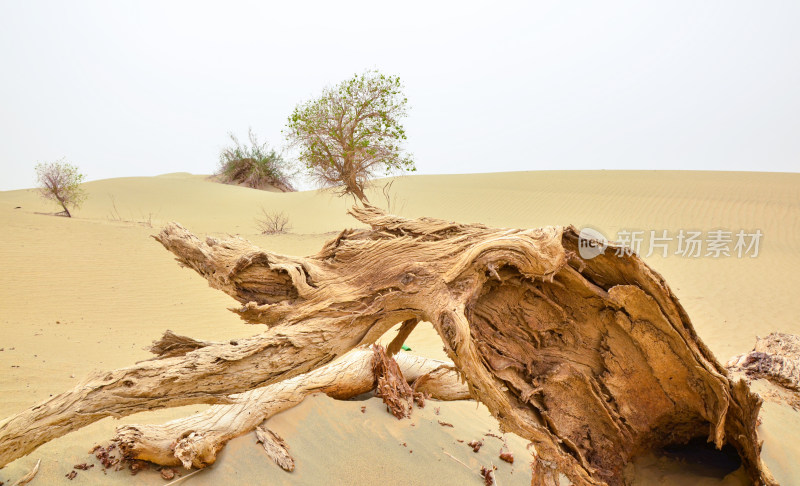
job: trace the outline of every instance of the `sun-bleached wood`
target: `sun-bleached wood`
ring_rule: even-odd
[[[259,441],[262,445],[268,457],[280,467],[288,472],[292,472],[295,468],[294,459],[289,452],[288,446],[282,438],[272,431],[257,425],[255,432]]]
[[[338,399],[347,399],[367,392],[375,388],[376,377],[373,372],[375,351],[368,348],[358,348],[348,353],[340,359],[310,372],[286,380],[230,397],[231,404],[215,405],[202,412],[162,424],[126,425],[119,427],[113,440],[126,458],[144,460],[167,466],[179,465],[202,468],[214,463],[219,452],[229,440],[253,430],[263,421],[280,412],[295,406],[313,393],[323,393]],[[416,391],[439,400],[459,400],[471,398],[466,385],[450,363],[400,352],[393,357],[406,381],[419,383]]]
[[[238,237],[199,239],[177,224],[168,225],[156,238],[184,264],[242,303],[235,311],[248,322],[268,325],[268,332],[227,344],[211,344],[177,356],[162,358],[94,377],[77,388],[0,423],[0,465],[26,453],[47,440],[102,417],[189,403],[230,401],[229,395],[280,382],[320,367],[360,345],[372,343],[396,323],[416,320],[432,322],[456,368],[464,375],[472,396],[486,405],[504,429],[531,440],[535,450],[533,484],[555,484],[561,472],[577,485],[622,484],[622,469],[636,454],[703,435],[719,448],[727,442],[735,446],[751,479],[760,484],[776,484],[761,460],[756,424],[760,401],[741,380],[734,383],[694,331],[690,319],[662,277],[637,257],[612,246],[592,260],[579,258],[579,234],[575,228],[504,229],[425,218],[405,220],[368,206],[351,209],[351,214],[370,228],[344,231],[311,257],[291,257],[265,251]]]

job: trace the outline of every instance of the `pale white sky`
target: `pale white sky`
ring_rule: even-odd
[[[406,123],[408,144],[421,174],[560,169],[682,169],[800,171],[800,1],[562,1],[511,3],[331,1],[322,2],[26,1],[0,0],[0,190],[34,186],[34,163],[66,157],[92,179],[177,172],[212,173],[230,130],[244,137],[249,126],[278,149],[284,144],[280,131],[293,107],[329,86],[370,67],[401,76],[412,108]]]

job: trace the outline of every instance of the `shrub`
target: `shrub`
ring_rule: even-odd
[[[249,134],[250,146],[240,142],[235,135],[230,134],[233,145],[223,150],[220,155],[220,165],[217,174],[223,182],[238,184],[257,189],[263,189],[272,186],[284,192],[289,192],[295,190],[290,181],[291,177],[289,166],[280,155],[274,149],[270,149],[266,143],[259,143],[255,134],[250,129]]]
[[[284,233],[290,231],[291,229],[288,216],[282,212],[267,212],[267,210],[262,207],[262,216],[257,218],[256,219],[261,234],[275,234]]]

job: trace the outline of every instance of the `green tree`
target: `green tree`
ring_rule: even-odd
[[[363,202],[368,202],[364,191],[367,181],[380,174],[417,170],[410,155],[404,153],[402,144],[406,139],[406,133],[400,121],[406,116],[407,99],[402,92],[403,88],[399,77],[381,74],[377,71],[368,71],[351,78],[331,88],[324,89],[320,97],[298,105],[288,119],[286,135],[287,141],[293,146],[299,148],[299,159],[314,180],[324,186],[343,186],[342,193],[353,195]]]
[[[52,200],[60,204],[66,217],[72,217],[68,207],[79,208],[87,197],[85,190],[79,186],[85,180],[85,175],[80,173],[78,168],[61,159],[55,162],[37,164],[35,168],[40,195],[46,199]]]

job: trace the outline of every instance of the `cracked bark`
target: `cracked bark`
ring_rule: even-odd
[[[425,218],[404,220],[368,206],[350,212],[370,229],[346,230],[310,258],[289,257],[262,250],[239,238],[200,240],[177,224],[168,225],[156,238],[186,265],[243,304],[234,310],[246,321],[268,325],[269,331],[233,344],[213,344],[176,356],[144,362],[94,379],[0,424],[0,465],[24,454],[45,441],[104,416],[123,415],[148,409],[192,403],[230,401],[229,395],[276,383],[323,366],[359,345],[372,343],[396,322],[423,320],[433,323],[454,365],[465,377],[471,396],[485,404],[504,429],[531,440],[535,448],[534,484],[554,484],[560,472],[577,484],[621,484],[622,467],[637,455],[666,444],[683,442],[702,434],[718,447],[728,442],[736,447],[751,478],[759,484],[775,484],[762,462],[755,426],[760,400],[742,381],[734,382],[694,332],[690,319],[661,276],[634,255],[614,256],[614,246],[593,259],[580,259],[576,228],[498,229]]]

